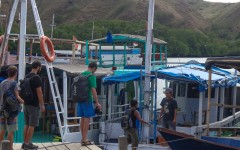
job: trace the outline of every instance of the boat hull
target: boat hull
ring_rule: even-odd
[[[168,143],[172,150],[236,150],[240,148],[228,147],[230,146],[222,145],[217,143],[211,142],[208,141],[195,138],[193,136],[178,132],[165,129],[159,129],[159,131],[163,137]]]

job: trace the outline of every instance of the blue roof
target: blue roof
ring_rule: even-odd
[[[204,65],[198,64],[187,64],[189,65],[185,65],[169,68],[165,69],[161,69],[157,71],[158,78],[170,80],[175,81],[191,82],[200,84],[199,90],[202,91],[206,90],[207,89],[208,75],[209,77],[207,70],[206,70]],[[213,88],[218,87],[229,87],[234,86],[238,83],[240,82],[240,78],[232,75],[230,72],[220,69],[216,67],[212,67],[212,85],[211,85]]]
[[[103,84],[117,84],[131,81],[135,81],[140,80],[141,76],[141,75],[140,71],[136,71],[128,73],[114,75],[110,76],[107,76],[103,78]],[[142,72],[142,75],[144,81],[145,72]],[[157,78],[155,76],[151,76],[151,79]]]
[[[205,71],[205,66],[200,64],[189,64],[180,66],[161,69],[157,70],[157,77],[161,79],[165,79],[174,81],[185,82],[198,83],[199,85],[199,91],[203,91],[207,89],[208,75],[208,73],[206,69]],[[240,78],[232,75],[230,72],[220,69],[216,67],[213,67],[212,70],[212,85],[210,85],[214,88],[219,87],[230,87],[234,86],[238,83],[240,82]],[[122,83],[135,80],[140,80],[141,75],[139,71],[137,71],[133,72],[110,76],[103,78],[103,83],[105,84],[109,84]]]

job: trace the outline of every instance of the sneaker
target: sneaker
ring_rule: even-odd
[[[38,149],[38,146],[31,143],[27,144],[24,144],[24,150],[27,150]]]

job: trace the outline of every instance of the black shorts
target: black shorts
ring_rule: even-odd
[[[24,115],[25,125],[34,127],[39,125],[40,112],[40,108],[38,107],[33,106],[29,105],[24,105]]]

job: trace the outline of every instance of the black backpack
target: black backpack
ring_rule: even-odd
[[[6,118],[11,117],[9,118],[14,118],[21,112],[22,108],[21,104],[20,103],[17,99],[15,93],[15,88],[17,84],[17,83],[15,80],[11,85],[9,89],[3,94],[3,105],[1,110],[1,114],[3,114]]]
[[[31,85],[31,79],[36,76],[38,75],[31,75],[33,76],[25,77],[23,81],[22,79],[20,82],[20,90],[21,88],[20,93],[20,95],[23,100],[24,98],[24,101],[32,101],[34,97],[34,96]]]
[[[134,123],[132,119],[132,118],[134,114],[135,110],[128,109],[128,111],[127,109],[125,113],[123,117],[122,115],[121,124],[122,129],[127,130],[125,129],[130,129],[134,127]]]
[[[84,102],[89,100],[89,95],[90,89],[88,79],[88,77],[92,76],[92,74],[85,76],[81,74],[80,73],[77,77],[73,78],[73,82],[71,87],[72,95],[71,93],[72,99],[75,102]]]

